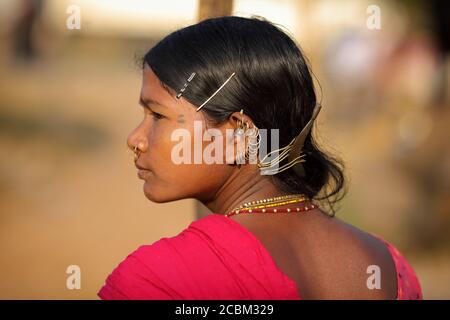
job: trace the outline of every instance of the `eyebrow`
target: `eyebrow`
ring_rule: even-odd
[[[141,96],[139,99],[139,104],[144,107],[149,108],[149,104],[155,104],[159,106],[164,107],[163,105],[162,105],[158,102],[152,99],[143,99]]]

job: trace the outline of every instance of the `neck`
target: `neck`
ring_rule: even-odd
[[[211,200],[202,202],[207,207],[214,213],[225,214],[246,202],[287,194],[278,190],[271,180],[269,176],[260,175],[259,170],[254,168],[251,166],[247,166],[248,168],[243,167],[240,169],[233,171],[229,179],[220,187]]]

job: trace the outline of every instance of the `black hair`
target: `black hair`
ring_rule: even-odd
[[[208,118],[217,123],[225,122],[232,113],[244,110],[258,128],[279,129],[279,147],[286,146],[297,135],[310,119],[317,99],[309,65],[300,48],[291,37],[274,24],[261,17],[248,18],[232,16],[211,18],[173,32],[159,42],[144,56],[143,65],[148,64],[164,86],[172,93],[179,91],[193,71],[197,74],[183,93],[183,97],[194,105],[199,106],[215,92],[232,73],[236,71],[236,76],[212,99],[202,108]],[[327,200],[334,216],[334,204],[343,198],[346,192],[342,161],[327,154],[319,148],[310,131],[306,138],[303,151],[306,155],[306,162],[302,163],[306,176],[300,177],[291,169],[283,171],[272,176],[273,182],[279,189],[289,193],[301,193],[315,200]]]

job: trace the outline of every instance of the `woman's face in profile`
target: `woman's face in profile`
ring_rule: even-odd
[[[194,121],[201,121],[203,130],[205,130],[205,122],[201,112],[196,112],[196,107],[183,98],[179,99],[172,95],[163,87],[155,74],[149,66],[145,64],[140,95],[140,103],[144,111],[143,119],[129,135],[127,141],[128,145],[131,149],[136,145],[141,152],[136,162],[136,166],[143,169],[138,171],[138,175],[144,182],[143,191],[148,199],[155,202],[164,202],[187,198],[207,199],[213,196],[217,190],[226,180],[231,173],[232,167],[225,164],[205,164],[203,160],[201,164],[193,164],[194,146]],[[180,137],[172,139],[172,133],[177,129],[182,129],[190,135],[189,145],[192,159],[189,164],[177,164],[172,158],[172,151],[175,146],[180,144]],[[226,122],[223,126],[216,128],[222,131],[225,137],[225,129],[230,127]],[[203,142],[201,149],[202,155],[204,149],[210,142]]]

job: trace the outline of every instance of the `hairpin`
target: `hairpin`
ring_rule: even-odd
[[[231,79],[235,74],[235,72],[233,72],[229,78],[211,95],[205,102],[196,109],[196,111],[198,111],[207,103],[225,86]]]
[[[310,131],[312,127],[314,122],[318,115],[322,107],[319,102],[315,107],[312,114],[311,118],[302,130],[293,143],[288,159],[289,162],[294,162],[301,157],[301,152],[303,148],[306,137]],[[296,167],[294,163],[293,170],[300,176],[304,176],[305,172],[302,165],[297,166]]]
[[[311,118],[305,126],[297,136],[293,138],[291,142],[286,146],[268,153],[260,162],[258,166],[264,174],[269,175],[279,173],[292,167],[298,176],[304,176],[305,172],[301,163],[305,161],[304,157],[307,155],[301,153],[305,140],[313,125],[313,123],[322,107],[319,103],[314,108]],[[276,152],[281,152],[281,153],[269,162],[264,162],[269,155]],[[278,168],[279,163],[287,158],[289,162]]]
[[[190,81],[195,77],[196,73],[194,71],[190,76],[187,81],[179,92],[176,97],[179,99],[186,89],[189,84]]]

